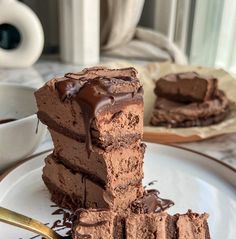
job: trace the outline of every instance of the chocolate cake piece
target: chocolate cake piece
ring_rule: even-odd
[[[51,154],[46,159],[46,164],[43,170],[43,179],[45,183],[51,194],[51,200],[58,205],[63,208],[67,208],[73,211],[79,208],[105,208],[112,209],[118,211],[126,210],[133,201],[137,198],[143,195],[142,179],[133,180],[131,177],[130,182],[115,188],[110,188],[103,185],[94,177],[89,178],[85,173],[79,172],[74,171],[73,168],[69,168],[58,162],[56,158]]]
[[[104,211],[105,217],[108,218],[107,224],[110,228],[110,226],[113,221],[111,238],[120,239],[127,238],[127,231],[126,222],[129,217],[138,213],[148,213],[161,212],[165,211],[169,207],[174,205],[171,200],[163,199],[159,197],[159,192],[156,190],[146,190],[142,196],[138,198],[124,211],[116,213],[112,211]],[[90,210],[79,210],[75,212],[74,217],[78,219],[74,223],[74,236],[77,236],[79,234],[80,237],[82,237],[84,233],[92,238],[97,238],[97,234],[101,236],[101,230],[104,230],[104,228],[96,228],[92,233],[89,228],[81,227],[81,218],[86,218],[88,223],[90,216],[93,218],[97,218],[97,214],[102,215],[103,209],[98,210],[94,210],[88,209]],[[108,216],[110,212],[110,217]]]
[[[126,239],[176,239],[184,239],[188,238],[201,239],[210,239],[210,236],[207,222],[208,214],[201,214],[193,213],[190,211],[185,214],[178,214],[171,216],[166,213],[135,214],[131,214],[126,220]]]
[[[76,212],[77,213],[77,217],[73,231],[73,239],[102,239],[100,238],[107,239],[112,239],[116,238],[114,234],[114,227],[116,215],[115,213],[111,211],[101,210],[92,210],[94,209],[86,210],[81,209]]]
[[[154,189],[148,189],[150,190],[145,190],[143,196],[140,197],[135,200],[131,203],[130,208],[132,212],[138,214],[153,213],[157,213],[162,212],[166,210],[174,205],[174,202],[171,200],[162,198],[158,195],[160,194],[158,190]]]
[[[124,238],[129,239],[184,239],[188,238],[203,239],[210,239],[210,236],[207,222],[208,214],[199,214],[189,211],[185,214],[178,214],[171,216],[164,212],[158,213],[137,214],[131,213],[124,218],[123,225],[123,230],[117,234],[117,227],[120,227],[119,222],[117,219],[117,214],[111,211],[82,210],[79,214],[78,219],[74,224],[73,239],[91,238],[96,239],[104,238],[113,239],[120,239]]]
[[[113,69],[99,68],[89,68],[77,73],[70,73],[61,78],[54,79],[49,81],[41,88],[35,92],[38,109],[38,118],[51,129],[81,142],[85,142],[89,152],[92,152],[92,144],[96,145],[102,148],[113,147],[119,147],[120,145],[134,142],[142,137],[143,131],[143,90],[137,77],[137,71],[133,68],[126,68],[117,70]]]
[[[156,86],[154,90],[158,97],[162,97],[168,99],[172,101],[181,102],[202,102],[213,99],[217,88],[217,79],[211,76],[202,75],[195,72],[184,72],[182,73],[169,74],[160,78],[160,79],[156,81]]]
[[[171,101],[165,98],[159,97],[157,98],[155,106],[150,121],[151,125],[157,126],[178,127],[184,127],[205,126],[221,122],[229,114],[230,103],[223,91],[219,90],[215,93],[215,98],[211,100],[206,101],[202,103],[190,103],[188,104]]]
[[[69,168],[73,169],[74,172],[79,172],[84,174],[86,178],[94,179],[101,186],[110,190],[130,184],[130,182],[141,182],[143,178],[143,160],[145,148],[145,145],[139,140],[133,143],[124,145],[125,146],[115,149],[105,150],[93,145],[93,150],[88,159],[85,143],[77,141],[73,139],[63,135],[51,129],[50,131],[53,141],[55,148],[53,153],[57,160]]]

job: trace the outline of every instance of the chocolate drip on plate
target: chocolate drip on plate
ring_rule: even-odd
[[[35,133],[37,134],[38,132],[39,123],[39,119],[38,117],[37,122]]]
[[[149,189],[151,190],[146,190],[143,196],[140,198],[134,201],[131,206],[131,210],[135,213],[139,214],[142,213],[158,213],[164,211],[174,205],[174,202],[168,199],[164,199],[159,197],[159,191],[155,189]]]

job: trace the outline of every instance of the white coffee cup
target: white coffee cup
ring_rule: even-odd
[[[46,133],[46,127],[39,122],[36,114],[37,110],[36,103],[34,96],[35,89],[30,87],[15,84],[5,83],[0,83],[0,120],[15,119],[17,120],[0,124],[0,171],[12,165],[30,155],[39,145]]]

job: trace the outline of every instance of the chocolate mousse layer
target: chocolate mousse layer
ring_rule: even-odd
[[[98,147],[94,146],[92,151],[89,157],[88,156],[85,143],[77,141],[69,137],[63,135],[51,129],[50,131],[53,141],[55,148],[53,153],[57,160],[77,172],[83,173],[90,177],[95,177],[99,180],[100,184],[107,188],[114,189],[118,187],[123,186],[130,183],[130,181],[141,181],[143,177],[143,160],[145,148],[145,144],[143,144],[139,139],[136,143],[131,143],[117,149],[104,150]]]
[[[165,212],[159,213],[137,214],[131,213],[121,222],[123,230],[119,234],[118,231],[120,226],[117,214],[111,211],[95,210],[81,210],[74,227],[73,238],[76,239],[89,238],[98,239],[102,238],[111,239],[118,239],[122,238],[131,239],[173,239],[177,238],[182,239],[188,238],[205,239],[210,239],[210,236],[207,222],[208,214],[196,214],[189,211],[185,214],[177,214],[173,216],[169,215]]]
[[[79,209],[76,213],[77,217],[73,231],[73,235],[72,238],[75,239],[83,239],[87,238],[100,239],[102,238],[107,239],[112,239],[116,238],[119,239],[116,234],[116,227],[117,223],[116,217],[117,217],[116,213],[113,212],[109,210],[96,210],[92,209],[88,210]]]
[[[116,70],[101,68],[89,68],[77,73],[69,73],[61,78],[54,79],[48,82],[41,88],[35,92],[38,108],[38,116],[40,120],[50,128],[56,131],[75,139],[85,142],[88,151],[92,152],[92,144],[105,148],[113,144],[118,145],[123,141],[128,144],[127,138],[134,141],[142,137],[143,129],[143,90],[136,76],[138,72],[133,68],[128,68]]]
[[[181,239],[189,238],[204,239],[210,239],[209,231],[207,222],[208,214],[201,214],[193,213],[190,211],[184,215],[178,214],[171,216],[166,213],[137,214],[133,214],[128,217],[126,221],[126,239],[136,239],[153,238],[164,239],[168,238],[172,239],[176,238]]]
[[[217,88],[217,79],[211,76],[202,75],[195,72],[182,72],[184,73],[169,74],[160,78],[160,79],[156,81],[155,93],[160,97],[168,99],[172,101],[183,102],[202,102],[214,98],[215,92]]]
[[[184,127],[203,126],[218,123],[224,119],[229,112],[229,105],[230,105],[229,101],[222,90],[218,90],[215,94],[215,98],[211,100],[206,101],[202,103],[190,103],[188,104],[171,101],[165,98],[158,97],[153,112],[150,123],[156,126],[179,127]]]
[[[135,180],[132,178],[125,185],[121,185],[115,188],[104,187],[97,178],[85,173],[79,172],[74,171],[72,168],[68,168],[61,163],[57,161],[53,155],[49,155],[46,160],[46,164],[43,170],[43,179],[50,192],[52,196],[52,200],[61,207],[66,208],[73,210],[80,208],[107,208],[112,209],[117,211],[124,210],[137,198],[143,195],[143,189],[142,185],[141,180]]]

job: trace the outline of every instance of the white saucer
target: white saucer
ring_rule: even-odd
[[[176,147],[157,144],[147,143],[148,146],[145,155],[145,174],[144,185],[153,180],[158,180],[158,182],[150,187],[157,188],[161,193],[161,197],[172,199],[176,203],[169,211],[170,214],[179,213],[184,213],[190,208],[195,212],[206,212],[210,214],[209,222],[211,237],[215,239],[236,239],[236,171],[229,167],[214,159],[198,153]],[[0,184],[0,205],[2,206],[37,219],[45,223],[51,224],[57,220],[59,216],[50,215],[56,209],[49,206],[54,204],[50,200],[50,196],[41,178],[42,170],[47,153],[39,155],[17,167],[4,177]],[[30,239],[35,234],[11,226],[0,223],[0,235],[5,239]]]

